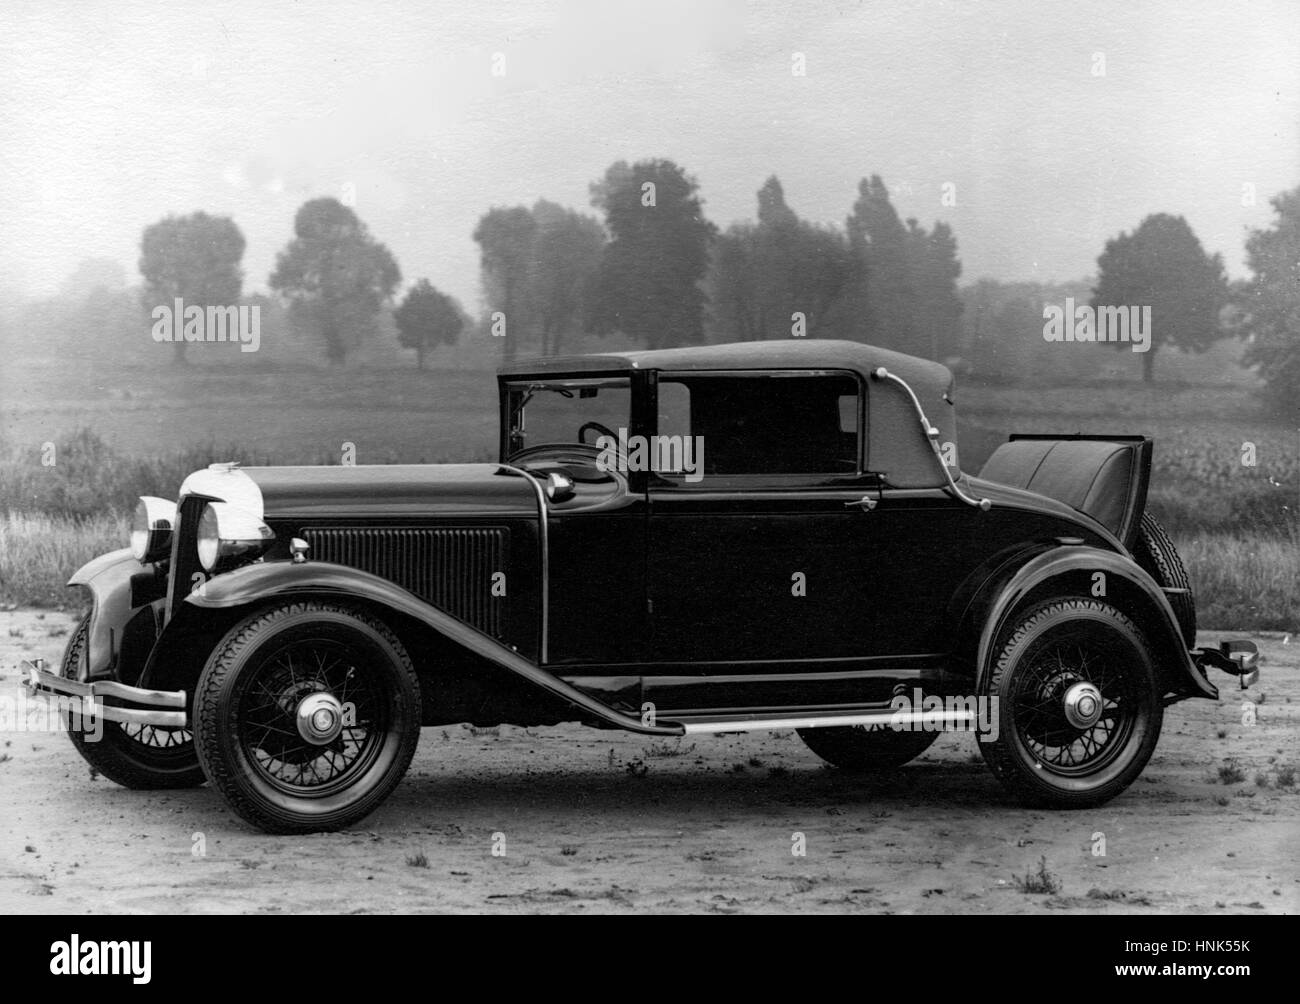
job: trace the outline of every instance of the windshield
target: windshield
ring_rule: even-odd
[[[560,445],[585,444],[593,447],[600,436],[617,436],[630,425],[631,403],[630,379],[623,377],[599,377],[517,381],[507,382],[507,460],[523,450],[551,444]]]

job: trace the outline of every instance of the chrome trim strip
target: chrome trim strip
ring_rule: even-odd
[[[967,711],[906,711],[885,709],[881,711],[850,715],[834,714],[797,718],[787,717],[757,718],[741,720],[721,720],[681,723],[686,734],[744,732],[770,730],[784,730],[878,724],[889,725],[911,725],[941,724],[945,726],[972,725],[977,721],[976,713]]]
[[[890,380],[902,388],[907,394],[922,425],[923,430],[950,489],[960,500],[983,511],[990,510],[992,502],[987,498],[975,499],[965,493],[954,480],[943,458],[941,449],[938,442],[939,430],[930,423],[915,393],[907,382],[881,366],[871,371],[871,376],[878,380]]]
[[[185,711],[164,711],[123,708],[96,704],[94,711],[87,713],[105,720],[128,724],[136,724],[167,728],[187,728],[189,724]]]
[[[525,478],[532,486],[537,497],[539,510],[540,573],[541,580],[540,599],[541,612],[539,665],[546,665],[548,661],[549,623],[549,562],[548,513],[545,491],[540,481],[525,470],[505,463],[499,463],[497,468],[517,474]]]

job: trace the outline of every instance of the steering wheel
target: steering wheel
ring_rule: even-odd
[[[509,459],[512,464],[520,465],[542,455],[560,464],[571,462],[593,465],[603,451],[591,444],[580,443],[544,444],[535,445],[516,452]]]
[[[608,470],[598,462],[604,451],[594,445],[584,444],[539,444],[513,454],[509,462],[530,471],[557,467],[562,468],[575,481],[580,483],[597,484],[621,480],[622,476],[617,470]],[[543,462],[534,466],[540,458]]]
[[[592,429],[596,431],[600,434],[609,437],[617,442],[618,437],[614,432],[598,422],[592,421],[588,421],[579,427],[578,432],[578,438],[585,446],[585,433],[588,429]]]

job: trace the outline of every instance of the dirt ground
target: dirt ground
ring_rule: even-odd
[[[409,775],[393,797],[355,831],[307,837],[271,837],[246,827],[209,788],[165,793],[132,792],[92,776],[64,734],[0,732],[0,913],[205,912],[710,912],[1035,913],[1040,912],[1295,913],[1300,905],[1300,786],[1290,768],[1300,766],[1300,637],[1264,637],[1261,684],[1244,695],[1256,704],[1254,724],[1243,724],[1243,697],[1232,678],[1216,673],[1220,702],[1188,701],[1167,710],[1161,742],[1144,774],[1128,791],[1102,809],[1074,812],[1030,811],[1008,800],[978,757],[972,735],[944,735],[924,757],[886,777],[863,779],[828,769],[791,733],[757,733],[657,743],[638,736],[566,726],[552,729],[426,729]],[[0,699],[17,700],[20,658],[59,659],[73,618],[56,612],[0,611]],[[1042,870],[1060,886],[1055,892],[1022,891],[1024,877]]]

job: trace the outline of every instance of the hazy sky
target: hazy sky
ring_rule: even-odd
[[[0,7],[0,288],[51,291],[86,256],[114,257],[134,276],[141,229],[163,215],[201,210],[233,216],[247,238],[246,289],[264,289],[276,253],[290,237],[293,213],[306,198],[353,189],[359,214],[398,257],[406,283],[423,276],[475,307],[480,299],[473,226],[487,207],[549,199],[588,210],[588,184],[617,159],[671,157],[699,178],[708,216],[721,226],[755,216],[755,192],[769,173],[779,175],[791,206],[806,219],[843,224],[863,175],[881,174],[902,216],[947,220],[955,229],[966,280],[981,277],[1057,280],[1090,275],[1105,239],[1158,211],[1185,215],[1208,250],[1223,252],[1230,274],[1242,275],[1245,228],[1268,225],[1272,195],[1300,183],[1300,6],[1299,2],[913,3],[415,3],[262,0],[157,3],[4,0]],[[940,204],[945,182],[956,184],[957,206]],[[804,53],[806,77],[792,74],[793,53]],[[1245,183],[1256,187],[1257,205],[1242,206]],[[505,76],[491,73],[496,53],[504,55]]]

